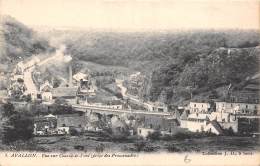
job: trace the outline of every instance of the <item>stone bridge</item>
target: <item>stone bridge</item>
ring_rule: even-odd
[[[106,108],[98,106],[88,106],[73,104],[72,107],[77,110],[79,111],[86,112],[91,112],[98,113],[104,115],[120,115],[125,114],[138,115],[153,115],[165,117],[170,116],[172,115],[170,113],[160,112],[149,112],[141,110],[132,110],[120,109]]]

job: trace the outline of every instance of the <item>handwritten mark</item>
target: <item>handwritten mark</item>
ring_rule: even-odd
[[[191,161],[192,160],[188,158],[188,155],[186,155],[184,159],[185,164],[186,163],[190,163]]]

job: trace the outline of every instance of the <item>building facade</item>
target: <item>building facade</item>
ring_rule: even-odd
[[[206,102],[190,102],[189,106],[188,107],[189,111],[190,109],[190,113],[208,113],[210,108],[210,104]]]
[[[260,106],[259,104],[245,103],[226,102],[216,102],[216,111],[218,112],[222,112],[236,114],[252,115],[256,115],[259,114],[259,110]]]

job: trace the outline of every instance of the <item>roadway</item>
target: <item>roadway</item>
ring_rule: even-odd
[[[49,61],[53,61],[62,59],[63,58],[63,54],[62,51],[58,50],[57,50],[56,54],[53,55],[41,61],[26,69],[25,70],[23,76],[24,74],[24,83],[27,89],[26,92],[26,94],[31,94],[32,99],[36,99],[37,95],[36,97],[38,90],[37,92],[37,88],[34,82],[33,81],[32,77],[32,73],[35,68],[36,64],[39,66],[41,66],[49,62]]]
[[[127,94],[127,88],[123,86],[123,80],[116,79],[115,82],[116,80],[116,85],[121,89],[121,93],[124,99],[128,99],[136,103],[137,104],[141,105],[148,109],[153,107],[153,105],[149,104],[149,103],[141,101],[142,100],[138,99],[135,97],[131,95]]]

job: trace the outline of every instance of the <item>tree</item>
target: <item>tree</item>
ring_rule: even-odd
[[[11,115],[8,119],[3,125],[3,138],[2,138],[4,143],[8,144],[18,140],[26,141],[33,137],[33,124],[32,115],[28,113],[24,110],[24,111]]]
[[[67,105],[67,101],[63,98],[58,98],[56,99],[55,100],[55,104],[62,105]]]
[[[13,104],[8,102],[9,103],[4,104],[1,109],[2,113],[4,117],[9,117],[16,113],[15,108]]]
[[[161,135],[160,131],[156,131],[152,133],[149,133],[147,137],[147,138],[151,140],[159,140]]]

